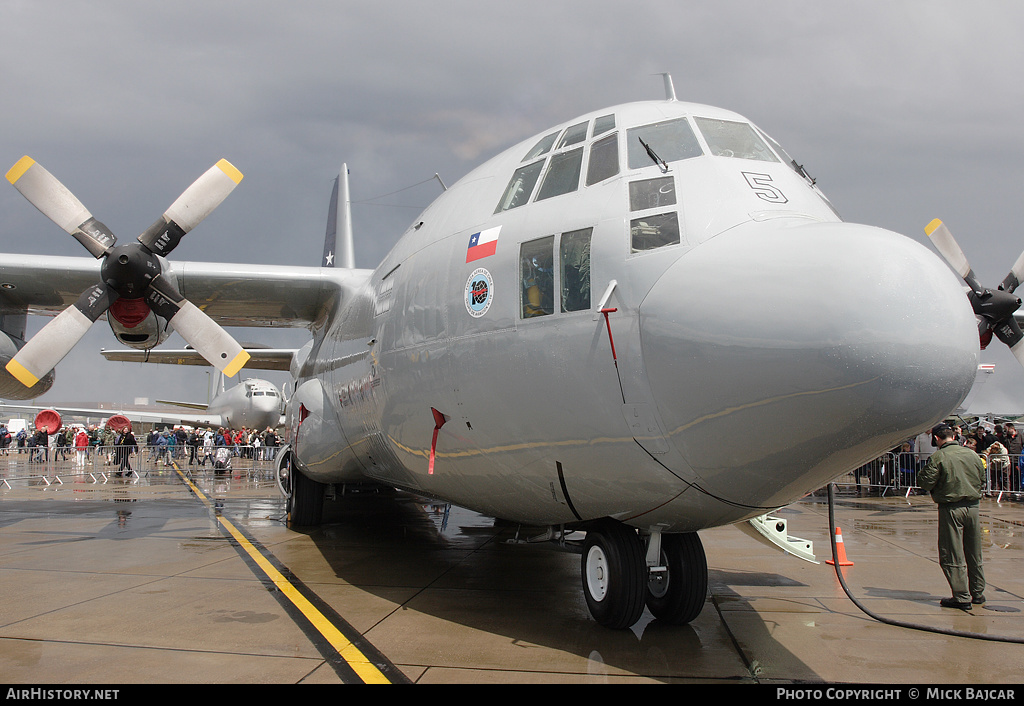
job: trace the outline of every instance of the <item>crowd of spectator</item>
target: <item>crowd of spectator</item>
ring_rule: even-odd
[[[280,438],[275,430],[268,428],[262,431],[253,429],[193,428],[179,426],[174,428],[152,429],[140,446],[132,435],[130,444],[135,450],[122,450],[131,453],[147,454],[149,460],[155,464],[168,464],[178,461],[201,467],[214,464],[219,449],[227,449],[231,457],[243,457],[258,460],[272,460],[280,447]],[[29,463],[42,463],[72,459],[77,467],[83,467],[94,458],[101,459],[107,465],[116,464],[118,457],[118,446],[127,443],[122,433],[108,427],[72,425],[62,427],[52,434],[42,429],[33,431],[24,428],[12,434],[6,425],[0,425],[0,455],[27,454]]]
[[[1024,467],[1024,437],[1016,430],[1014,422],[1000,423],[990,430],[981,424],[967,429],[960,425],[952,425],[957,443],[974,451],[981,457],[988,473],[989,490],[1021,492],[1021,472]],[[928,454],[925,449],[915,448],[919,440],[911,439],[896,447],[886,456],[864,465],[854,472],[856,482],[859,488],[862,477],[867,477],[869,485],[882,486],[897,484],[901,487],[915,487],[917,473],[926,462]]]

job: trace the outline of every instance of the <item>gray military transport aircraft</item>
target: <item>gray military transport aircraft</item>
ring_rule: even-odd
[[[598,623],[621,629],[636,623],[646,604],[659,620],[689,623],[706,603],[707,565],[698,530],[747,520],[786,505],[932,425],[956,407],[974,383],[979,358],[978,313],[986,328],[1012,339],[1013,307],[985,308],[1003,294],[972,286],[970,301],[949,267],[925,247],[897,233],[842,221],[805,170],[759,127],[732,111],[677,100],[666,77],[667,98],[597,110],[553,127],[497,155],[447,189],[412,223],[376,269],[167,262],[176,242],[223,198],[241,175],[224,162],[195,184],[137,241],[121,246],[56,179],[30,160],[18,162],[7,178],[37,207],[85,245],[96,259],[0,255],[0,288],[8,376],[0,396],[23,384],[44,385],[51,368],[105,310],[114,334],[125,334],[128,320],[151,321],[153,333],[133,347],[150,348],[168,322],[211,363],[231,373],[242,353],[220,326],[308,326],[313,339],[294,356],[281,467],[294,525],[319,523],[327,484],[368,482],[415,491],[496,517],[543,528],[564,547],[568,530],[586,531],[580,551],[584,598]],[[24,345],[24,316],[64,312]]]
[[[63,416],[74,417],[98,418],[109,417],[113,414],[124,417],[133,422],[173,425],[181,425],[257,429],[275,428],[283,422],[283,399],[277,387],[270,381],[254,378],[249,378],[230,388],[220,390],[209,403],[195,403],[176,401],[157,400],[157,402],[193,411],[169,412],[88,408],[59,405],[46,406],[22,405],[0,402],[0,412],[30,412],[35,413],[45,410],[52,410]],[[108,359],[119,359],[108,355]]]

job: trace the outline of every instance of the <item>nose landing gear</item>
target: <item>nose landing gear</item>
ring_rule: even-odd
[[[649,541],[659,543],[660,566],[649,567],[643,542],[634,528],[606,518],[588,530],[581,561],[584,595],[591,614],[598,623],[613,629],[628,628],[638,621],[646,604],[657,619],[673,624],[686,624],[695,619],[703,607],[706,598],[708,577],[706,557],[697,533],[675,534],[652,534]]]

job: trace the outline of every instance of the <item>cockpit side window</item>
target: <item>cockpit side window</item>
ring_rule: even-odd
[[[656,163],[643,145],[646,144],[660,161],[670,162],[688,159],[703,155],[703,151],[688,122],[684,117],[628,130],[627,135],[628,168],[635,169],[651,166]]]
[[[771,162],[779,161],[750,125],[746,123],[697,117],[695,120],[713,155]]]
[[[535,202],[574,192],[580,188],[580,180],[591,121],[587,120],[570,126],[561,131],[551,133],[540,139],[522,161],[530,163],[515,170],[495,210],[495,214],[521,206],[529,202],[532,195]],[[616,176],[620,170],[617,139],[618,132],[590,141],[586,186],[596,184]],[[595,119],[593,137],[615,129],[615,114],[609,114]]]
[[[495,212],[496,213],[518,207],[528,202],[542,170],[544,163],[543,159],[515,170]]]
[[[539,141],[521,161],[525,162],[540,156],[549,152],[558,136],[559,132],[555,132],[546,136]]]
[[[591,292],[590,261],[592,228],[581,229],[561,234],[559,255],[560,269],[561,311],[566,312],[589,310],[591,305]]]
[[[584,122],[568,127],[558,144],[557,149],[561,149],[581,142],[586,139],[587,135],[588,122]]]
[[[655,208],[662,208],[676,204],[676,195],[674,187],[674,180],[672,176],[666,176],[657,178],[630,182],[629,188],[630,211],[638,211]]]
[[[539,201],[574,191],[578,188],[582,164],[583,148],[579,148],[565,152],[554,154],[551,158],[542,184],[535,199]]]
[[[617,140],[617,132],[613,134],[594,142],[591,147],[586,182],[587,187],[619,174],[619,160]]]
[[[787,153],[776,140],[760,129],[755,127],[757,132],[775,151],[782,160],[785,163],[812,186],[816,186],[816,180],[809,174],[804,166],[800,164]],[[815,188],[815,193],[836,216],[841,219],[840,215],[833,205],[829,200],[819,189]]]
[[[609,114],[595,119],[593,130],[592,137],[596,137],[615,128],[616,123],[614,114]]]
[[[680,233],[677,212],[670,212],[633,219],[630,224],[631,246],[631,251],[635,253],[680,243]]]
[[[535,240],[522,243],[520,253],[521,315],[523,319],[550,315],[554,311],[554,283],[553,254],[554,236],[548,236]]]
[[[781,146],[777,141],[760,129],[755,127],[757,132],[774,150],[784,163],[787,163],[794,171],[813,185],[815,181],[807,172],[804,167],[796,162]]]

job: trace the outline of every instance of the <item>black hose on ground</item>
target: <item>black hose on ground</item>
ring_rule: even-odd
[[[835,530],[833,484],[829,483],[827,488],[828,500],[829,531],[834,568],[838,579],[844,591],[851,601],[864,613],[877,621],[894,626],[966,638],[1009,643],[1024,644],[1024,638],[983,634],[930,626],[887,618],[874,613],[857,600],[850,591],[840,570]]]

